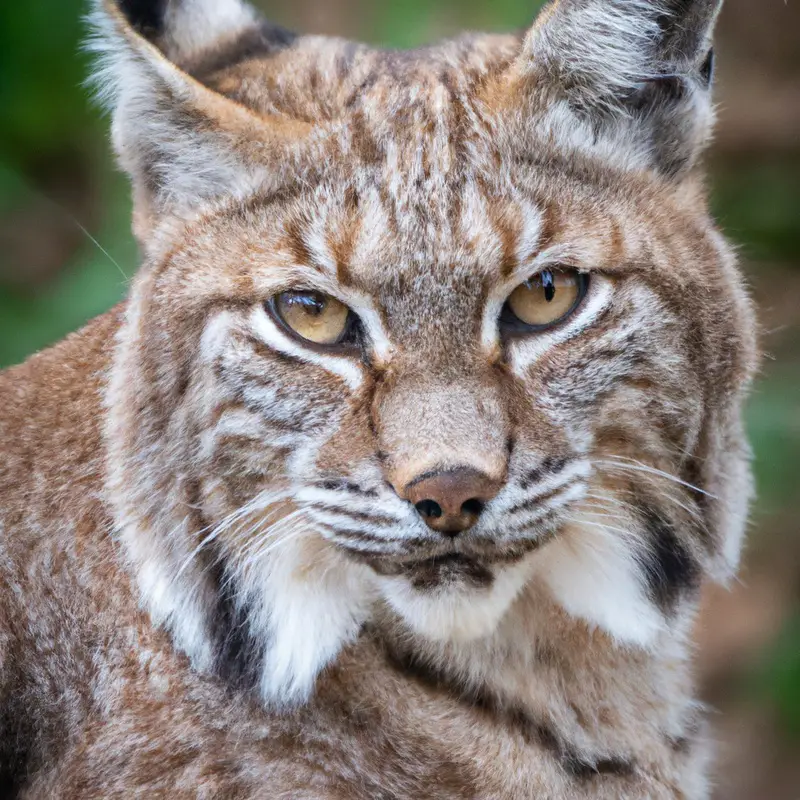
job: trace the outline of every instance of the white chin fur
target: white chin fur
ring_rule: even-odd
[[[504,615],[530,578],[533,569],[529,557],[512,566],[499,569],[492,584],[489,588],[475,588],[458,585],[437,590],[420,591],[414,588],[405,577],[380,578],[379,590],[388,604],[415,632],[431,640],[465,642],[489,636],[495,631]]]

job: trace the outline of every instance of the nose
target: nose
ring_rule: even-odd
[[[460,468],[449,470],[426,473],[409,482],[405,488],[405,497],[413,504],[428,527],[449,536],[455,536],[475,525],[486,504],[497,494],[500,488],[499,483],[483,473],[470,468]]]

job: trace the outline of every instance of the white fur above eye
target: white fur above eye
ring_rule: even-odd
[[[324,354],[315,351],[293,340],[279,329],[262,307],[258,306],[254,309],[250,319],[251,328],[257,337],[270,347],[280,352],[285,353],[305,362],[319,366],[340,377],[352,391],[357,390],[363,381],[363,372],[358,363],[349,357]]]

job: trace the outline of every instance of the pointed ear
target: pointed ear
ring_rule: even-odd
[[[237,0],[97,0],[91,17],[94,32],[88,48],[99,55],[97,71],[93,79],[101,101],[111,109],[113,141],[120,163],[132,178],[134,201],[134,233],[144,245],[164,218],[190,216],[208,201],[221,196],[240,196],[278,177],[273,171],[280,160],[280,150],[308,133],[308,124],[257,113],[206,86],[196,75],[235,64],[236,60],[281,49],[291,41],[290,35],[259,20],[254,9]]]
[[[669,176],[678,175],[691,167],[710,138],[713,120],[710,92],[713,68],[712,31],[722,0],[557,0],[546,7],[525,41],[520,68],[553,98],[562,98],[595,138],[606,139],[605,144],[628,149],[627,159],[637,165],[652,167]]]

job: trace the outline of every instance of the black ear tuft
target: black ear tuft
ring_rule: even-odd
[[[120,9],[134,28],[148,38],[159,34],[163,29],[168,0],[117,0]]]
[[[708,53],[701,65],[699,72],[700,77],[706,87],[710,87],[713,81],[715,65],[715,53],[713,47]]]

